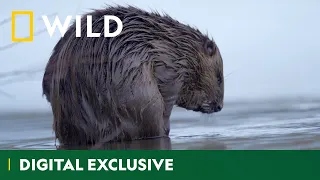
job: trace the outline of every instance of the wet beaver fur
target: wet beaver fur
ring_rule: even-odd
[[[54,119],[53,127],[57,140],[64,145],[82,145],[95,144],[103,142],[132,140],[153,137],[161,137],[168,136],[170,131],[169,118],[174,105],[187,109],[203,113],[212,113],[220,111],[223,106],[224,92],[223,61],[218,48],[214,41],[194,28],[176,21],[166,14],[162,15],[156,12],[148,12],[132,6],[109,6],[103,9],[92,11],[86,15],[92,15],[93,32],[101,32],[101,38],[89,38],[84,36],[86,32],[86,16],[81,19],[82,37],[77,38],[75,34],[76,24],[72,24],[64,36],[57,43],[46,67],[43,79],[43,93],[51,105]],[[119,36],[108,38],[103,37],[104,27],[103,15],[114,15],[121,19],[123,24],[123,29]],[[110,32],[114,32],[117,27],[116,22],[110,22]]]

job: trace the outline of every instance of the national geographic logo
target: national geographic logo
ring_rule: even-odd
[[[34,39],[34,15],[33,11],[12,11],[12,41],[15,42],[32,42]],[[55,16],[54,22],[51,24],[49,20],[47,15],[42,15],[42,19],[46,27],[46,31],[47,31],[50,37],[52,37],[56,30],[56,28],[58,28],[62,38],[68,29],[72,19],[72,15],[68,15],[65,19],[63,25],[61,22],[59,17]],[[123,26],[122,22],[118,17],[111,15],[104,15],[104,37],[114,37],[120,34],[123,28]],[[29,17],[29,35],[30,36],[21,38],[22,37],[16,37],[16,16],[18,15],[24,15]],[[86,25],[87,27],[87,32],[86,37],[94,37],[98,38],[101,37],[101,33],[97,32],[93,32],[92,24],[93,24],[91,15],[87,15],[86,17],[87,21]],[[81,15],[77,15],[75,16],[76,32],[76,37],[82,37],[81,30],[82,26],[81,25],[81,20],[82,16]],[[110,30],[109,26],[110,20],[111,20],[115,21],[117,25],[117,29],[113,32],[110,32]]]
[[[33,40],[34,21],[33,12],[31,11],[12,11],[12,41],[15,42],[32,42]],[[16,37],[15,33],[16,31],[16,21],[15,19],[17,15],[24,15],[29,16],[29,37],[20,38]]]

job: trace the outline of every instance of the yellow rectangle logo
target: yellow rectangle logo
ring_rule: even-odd
[[[31,11],[12,11],[12,41],[15,42],[32,42],[33,40],[33,23],[34,25],[33,18],[33,12]],[[15,16],[18,15],[29,15],[30,20],[29,23],[29,37],[19,38],[15,37],[15,33],[16,29],[15,24]]]

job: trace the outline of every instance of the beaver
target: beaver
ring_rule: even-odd
[[[196,28],[179,22],[165,13],[161,14],[156,11],[149,12],[133,6],[124,6],[116,5],[93,10],[84,15],[81,20],[81,34],[86,34],[86,15],[92,15],[92,32],[100,32],[102,36],[97,38],[81,37],[76,37],[76,24],[74,23],[70,26],[65,34],[56,44],[46,66],[42,83],[43,94],[51,105],[53,116],[53,128],[56,138],[62,145],[90,145],[103,142],[124,141],[169,136],[170,130],[170,117],[173,107],[177,106],[197,112],[210,114],[221,111],[223,107],[224,91],[223,61],[219,49],[214,40],[207,35],[202,33]],[[121,19],[123,26],[122,32],[117,37],[103,37],[104,27],[104,15],[113,15]],[[117,24],[111,20],[109,27],[110,32],[114,32],[117,28]]]

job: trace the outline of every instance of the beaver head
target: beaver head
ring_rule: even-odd
[[[189,60],[189,65],[191,65],[192,72],[188,72],[184,84],[181,89],[176,105],[185,109],[192,110],[197,112],[208,113],[208,114],[221,111],[223,107],[224,93],[223,61],[218,47],[215,42],[207,37],[205,37],[196,45],[197,49]]]

